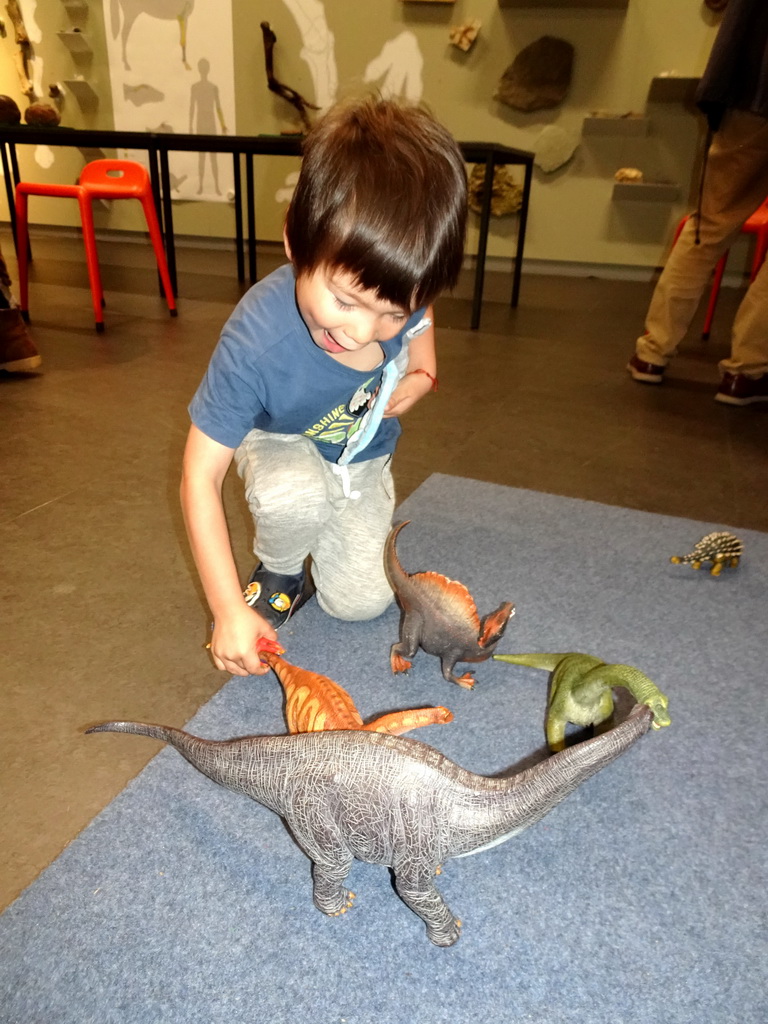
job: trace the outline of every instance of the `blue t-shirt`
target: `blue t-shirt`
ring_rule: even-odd
[[[253,286],[241,300],[224,326],[204,377],[188,408],[193,423],[206,435],[226,447],[236,448],[250,430],[257,428],[268,432],[300,434],[312,439],[325,459],[337,463],[345,448],[367,420],[378,418],[374,410],[385,368],[399,356],[408,340],[405,335],[419,333],[424,309],[413,314],[394,338],[381,344],[385,359],[375,370],[361,371],[339,364],[314,343],[296,305],[293,267],[287,263]],[[393,452],[401,429],[397,418],[382,419],[366,447],[342,461],[362,461]],[[391,390],[389,386],[381,396],[385,403]]]

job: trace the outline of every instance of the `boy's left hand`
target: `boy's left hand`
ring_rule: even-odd
[[[432,380],[423,373],[409,373],[398,384],[385,408],[383,416],[387,418],[399,416],[405,413],[419,400],[432,390]]]

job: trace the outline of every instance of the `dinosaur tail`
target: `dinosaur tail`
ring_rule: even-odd
[[[448,724],[454,719],[453,713],[445,707],[437,706],[391,713],[381,716],[374,721],[363,725],[362,729],[366,731],[399,735],[420,727],[433,724]]]
[[[87,729],[86,734],[105,732],[119,732],[145,736],[175,745],[174,740],[174,734],[188,735],[175,728],[146,723],[123,721],[113,721],[98,724]]]
[[[399,560],[396,548],[396,539],[399,533],[410,521],[406,520],[393,526],[386,540],[384,550],[384,568],[389,583],[393,590],[397,593],[408,577]]]
[[[518,665],[546,670],[551,672],[555,669],[559,661],[565,656],[564,654],[536,653],[522,653],[518,654],[494,654],[493,657],[496,660]]]
[[[191,764],[203,774],[222,785],[242,791],[242,787],[233,784],[237,763],[243,761],[244,748],[251,737],[223,741],[203,739],[173,727],[138,722],[122,721],[114,721],[102,723],[87,729],[85,733],[113,732],[134,734],[160,740],[171,745]]]

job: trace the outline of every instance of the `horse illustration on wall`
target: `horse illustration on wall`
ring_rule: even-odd
[[[186,41],[188,21],[194,7],[195,0],[111,0],[111,19],[112,33],[115,40],[120,34],[123,64],[126,70],[131,70],[127,58],[127,41],[134,23],[139,16],[143,14],[162,20],[177,20],[179,25],[181,54],[184,67],[190,69],[186,59]],[[122,13],[122,30],[120,26],[121,20]]]

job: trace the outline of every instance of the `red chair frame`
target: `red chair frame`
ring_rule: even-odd
[[[104,299],[98,260],[92,208],[93,199],[110,200],[132,198],[137,199],[142,205],[170,315],[176,317],[177,311],[149,176],[145,167],[137,162],[117,159],[99,159],[86,164],[76,185],[45,183],[20,182],[16,187],[16,232],[19,278],[20,307],[25,320],[29,321],[28,298],[28,199],[29,195],[76,198],[79,206],[85,252],[97,332],[104,330],[103,311]]]

